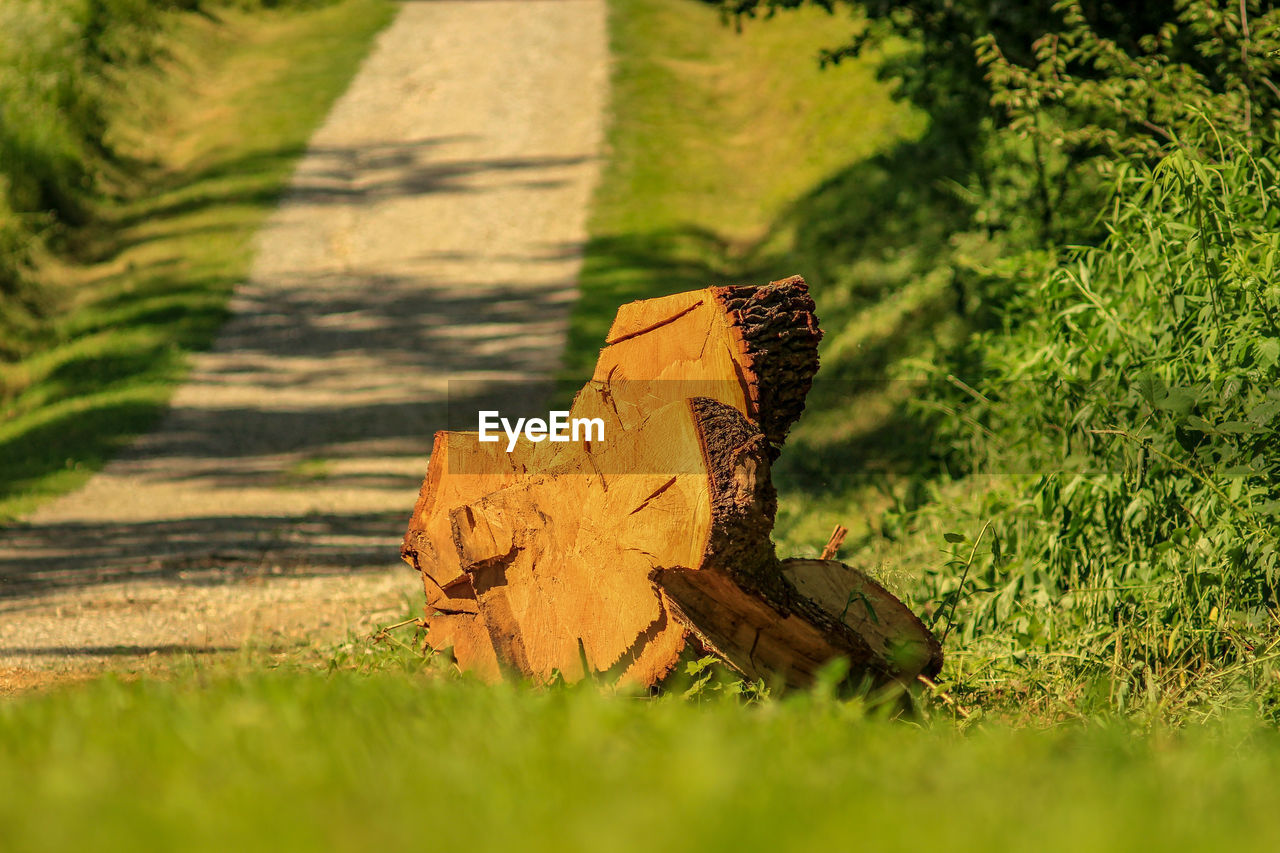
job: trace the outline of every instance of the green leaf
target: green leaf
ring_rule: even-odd
[[[1217,431],[1214,425],[1200,417],[1193,415],[1186,417],[1186,423],[1190,428],[1207,433],[1213,433]]]
[[[1280,338],[1266,338],[1255,343],[1255,353],[1259,366],[1265,369],[1269,368],[1275,365],[1280,358]]]
[[[1143,399],[1153,406],[1159,405],[1159,401],[1163,400],[1167,394],[1167,389],[1164,382],[1149,372],[1139,377],[1136,388]]]
[[[1259,405],[1251,409],[1247,415],[1248,420],[1260,426],[1267,424],[1280,412],[1280,401],[1276,400],[1270,400]]]
[[[1222,422],[1218,427],[1220,431],[1228,433],[1247,434],[1256,432],[1258,428],[1256,424],[1240,421],[1233,421]]]
[[[966,537],[962,534],[951,532],[943,533],[947,542],[956,543],[962,543],[966,541]]]
[[[1156,402],[1158,408],[1178,414],[1186,414],[1196,402],[1196,395],[1184,388],[1170,388],[1166,396]]]

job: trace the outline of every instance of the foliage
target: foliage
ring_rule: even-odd
[[[992,106],[1007,114],[1011,131],[1043,136],[1078,161],[1094,156],[1158,158],[1169,143],[1179,144],[1208,121],[1222,134],[1247,138],[1257,131],[1265,139],[1280,110],[1280,90],[1272,79],[1280,73],[1280,10],[1272,9],[1260,16],[1261,0],[1252,0],[1233,10],[1200,0],[1181,0],[1155,31],[1138,39],[1136,50],[1125,49],[1095,28],[1080,3],[1067,0],[1054,6],[1063,19],[1061,31],[1045,34],[1032,44],[1034,62],[1023,65],[1006,57],[995,34],[987,34],[976,43],[976,63],[987,71]]]
[[[1059,0],[1039,0],[1015,4],[977,0],[719,0],[724,17],[739,21],[756,17],[772,17],[781,11],[812,5],[831,12],[852,10],[855,20],[868,22],[850,27],[852,36],[842,43],[822,47],[821,61],[832,64],[858,55],[890,34],[905,39],[913,48],[882,66],[882,74],[897,81],[897,93],[926,110],[940,129],[959,149],[977,156],[986,142],[989,122],[1003,123],[999,105],[991,102],[993,88],[980,57],[985,50],[998,49],[1018,66],[1032,66],[1042,52],[1044,38],[1053,39],[1064,18],[1078,16],[1108,43],[1117,58],[1148,49],[1152,35],[1166,35],[1172,9],[1167,4],[1136,4],[1103,0],[1086,0],[1066,6]],[[1197,13],[1222,41],[1219,59],[1239,47],[1240,27],[1229,20],[1230,13],[1190,0],[1180,0],[1179,6],[1204,6]],[[1165,39],[1164,43],[1176,53],[1176,60],[1201,69],[1223,70],[1204,60],[1185,39]],[[1214,80],[1219,88],[1230,85],[1229,77]],[[1258,0],[1251,0],[1249,11],[1256,14]]]
[[[1280,392],[1280,292],[1275,275],[1280,254],[1280,212],[1270,191],[1280,178],[1280,164],[1238,142],[1208,158],[1187,150],[1173,150],[1155,165],[1120,165],[1106,243],[1074,251],[1058,264],[1042,254],[1040,268],[1016,257],[991,269],[1012,291],[1001,329],[977,334],[965,344],[966,381],[957,385],[940,377],[929,399],[944,414],[932,424],[938,439],[977,473],[1000,475],[966,511],[982,513],[992,523],[992,557],[966,587],[958,638],[963,648],[1057,657],[1055,666],[1071,684],[1106,678],[1108,696],[1123,708],[1129,695],[1181,706],[1225,689],[1224,674],[1276,711],[1276,587],[1280,574],[1277,522],[1280,511]],[[928,573],[922,596],[935,599],[961,589],[950,573]],[[936,505],[925,513],[951,515]]]
[[[960,162],[950,179],[970,208],[971,220],[958,243],[987,245],[986,256],[1041,246],[1092,242],[1104,235],[1092,217],[1102,200],[1108,165],[1115,156],[1139,154],[1150,160],[1197,116],[1209,116],[1219,127],[1263,132],[1280,106],[1280,90],[1272,80],[1280,62],[1276,5],[1265,0],[1220,5],[1209,0],[1179,0],[1172,4],[1135,4],[1102,0],[1041,0],[1013,5],[980,0],[720,0],[723,15],[737,21],[807,6],[853,11],[852,39],[821,51],[823,62],[838,62],[896,35],[912,47],[881,62],[881,75],[897,81],[897,92],[928,112],[940,152]],[[991,320],[1000,294],[986,293],[961,265],[957,286],[970,291],[962,303],[979,326]]]
[[[889,293],[866,288],[905,250],[913,254],[896,293],[929,292],[936,310],[951,291],[955,322],[919,327],[920,339],[867,358],[875,339],[839,328],[824,345],[824,372],[926,379],[880,409],[880,426],[840,431],[875,399],[867,394],[815,395],[796,436],[824,461],[810,469],[783,461],[780,494],[817,495],[824,517],[838,521],[889,504],[855,545],[854,561],[892,566],[900,588],[948,634],[949,675],[963,700],[1016,716],[1047,717],[1118,711],[1178,719],[1213,714],[1241,701],[1272,717],[1278,713],[1277,549],[1280,316],[1276,272],[1280,243],[1275,146],[1280,137],[1280,13],[1271,2],[1167,4],[930,2],[854,4],[870,19],[852,44],[825,52],[828,59],[846,58],[887,31],[907,36],[915,51],[881,67],[905,95],[930,111],[931,129],[918,145],[939,169],[928,192],[914,187],[906,160],[894,161],[912,203],[882,207],[882,221],[863,215],[862,182],[836,182],[800,200],[806,233],[838,282],[818,305],[860,304],[868,315]],[[872,491],[829,469],[886,462],[894,471]],[[808,4],[802,0],[746,0],[721,5],[739,19]],[[940,562],[935,548],[946,533],[956,554]],[[889,459],[883,447],[909,447]]]
[[[1161,716],[1213,713],[1225,702],[1242,701],[1277,714],[1277,509],[1280,444],[1277,440],[1280,293],[1275,275],[1280,249],[1280,217],[1274,198],[1280,167],[1273,155],[1280,102],[1253,74],[1273,74],[1277,12],[1254,20],[1252,38],[1263,59],[1237,62],[1243,41],[1222,38],[1234,19],[1190,1],[1133,57],[1090,29],[1079,7],[1063,4],[1067,30],[1039,40],[1033,69],[1012,62],[987,39],[979,48],[996,104],[1011,115],[1007,133],[1056,147],[1110,180],[1110,194],[1098,221],[1108,234],[1102,245],[1057,252],[1049,242],[997,253],[971,265],[992,323],[949,352],[935,354],[926,420],[951,474],[970,473],[966,488],[935,479],[932,496],[901,504],[886,522],[892,536],[911,530],[991,527],[990,556],[966,579],[945,568],[927,570],[916,594],[923,600],[958,603],[953,675],[980,700],[1050,701],[1058,714],[1111,708]],[[1177,38],[1214,70],[1212,74],[1174,60],[1166,46]]]

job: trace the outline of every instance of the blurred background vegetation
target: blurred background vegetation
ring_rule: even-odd
[[[272,210],[309,138],[394,10],[389,0],[266,2],[244,0],[0,0],[0,520],[17,517],[48,497],[74,488],[131,438],[152,425],[185,372],[188,353],[209,346],[222,321],[230,291],[248,275],[254,233]]]
[[[201,11],[202,0],[8,0],[0,6],[0,299],[0,358],[13,361],[48,339],[50,314],[55,310],[50,297],[32,278],[29,267],[41,251],[74,251],[70,227],[87,225],[105,199],[119,191],[129,159],[110,136],[112,112],[126,99],[122,75],[141,66],[154,65],[167,56],[163,33],[172,13]]]

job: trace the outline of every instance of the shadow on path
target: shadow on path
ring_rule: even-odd
[[[26,596],[59,588],[140,578],[178,578],[192,584],[221,583],[281,570],[295,576],[325,575],[364,568],[383,569],[398,562],[398,532],[407,522],[407,512],[301,516],[215,516],[164,521],[96,524],[73,522],[18,526],[6,530],[6,551],[0,558],[0,600]]]

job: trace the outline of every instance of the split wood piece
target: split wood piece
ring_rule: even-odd
[[[475,502],[486,495],[523,480],[540,471],[563,470],[582,461],[573,456],[563,461],[565,445],[533,444],[523,440],[508,454],[505,441],[479,443],[477,432],[437,432],[431,458],[401,549],[401,557],[421,574],[426,602],[426,646],[440,651],[451,650],[457,665],[494,682],[502,676],[486,629],[478,616],[478,607],[471,577],[461,569],[449,513],[454,508]]]
[[[762,286],[717,287],[624,305],[619,311],[599,360],[596,377],[575,400],[573,417],[603,417],[607,436],[620,434],[657,407],[696,395],[713,396],[755,419],[763,412],[776,449],[799,414],[817,366],[817,344],[821,336],[805,283],[799,276]],[[436,649],[451,648],[460,666],[496,675],[496,658],[485,648],[474,588],[457,561],[448,515],[451,510],[530,475],[563,467],[548,444],[532,445],[522,439],[511,455],[497,444],[481,444],[470,433],[438,433],[429,468],[402,547],[402,557],[422,574],[427,601],[427,644]],[[780,395],[771,391],[769,382],[785,383],[788,390]],[[760,400],[781,402],[777,414]]]
[[[796,276],[762,286],[722,286],[630,303],[620,308],[599,357],[593,377],[574,402],[573,416],[605,417],[607,435],[615,428],[629,429],[647,413],[664,404],[693,397],[710,397],[736,409],[761,426],[775,459],[788,431],[803,411],[804,401],[818,368],[818,344],[822,336],[807,287],[802,277]]]
[[[829,561],[777,561],[770,538],[776,504],[767,464],[740,451],[764,439],[733,410],[704,401],[691,401],[703,411],[699,422],[704,453],[710,461],[713,526],[700,570],[678,567],[656,568],[653,577],[675,619],[689,628],[704,646],[751,678],[777,679],[790,686],[808,686],[821,667],[837,657],[847,658],[855,671],[879,681],[912,678],[922,672],[933,674],[941,664],[941,653],[929,632],[905,607],[879,585],[855,572],[842,577]]]
[[[480,615],[501,664],[515,673],[544,682],[558,675],[572,681],[599,672],[649,686],[665,677],[687,646],[686,628],[671,621],[649,577],[656,566],[699,566],[714,527],[707,461],[702,451],[700,423],[706,417],[695,401],[681,401],[653,412],[633,429],[585,450],[576,469],[532,477],[454,510],[451,515],[460,562],[475,589]],[[743,448],[767,464],[762,440],[756,448]]]
[[[559,675],[570,681],[598,672],[646,686],[658,684],[687,652],[711,651],[752,677],[780,678],[789,685],[808,685],[821,665],[842,656],[877,680],[912,677],[930,664],[929,654],[884,658],[878,651],[887,644],[861,636],[858,621],[847,621],[799,592],[776,559],[769,536],[775,507],[765,437],[737,410],[702,397],[660,409],[578,472],[539,477],[515,485],[454,511],[455,536],[464,570],[471,575],[482,616],[502,666],[542,682]],[[899,620],[884,629],[902,628],[908,635],[887,639],[908,649],[928,644],[922,626]],[[630,459],[634,474],[596,474],[596,468],[617,469],[621,462],[614,454]],[[848,590],[841,607],[858,618],[866,612],[847,606]]]
[[[525,477],[536,449],[524,443],[508,454],[500,443],[479,443],[474,434],[439,432],[435,435],[428,473],[422,486],[402,546],[401,557],[420,572],[426,598],[426,644],[439,651],[451,650],[459,667],[494,682],[501,674],[489,635],[478,616],[478,605],[470,577],[461,570],[448,511],[457,506],[469,503]]]
[[[472,673],[487,682],[494,683],[501,680],[502,673],[494,648],[484,624],[476,613],[437,611],[428,606],[425,619],[426,629],[425,641],[427,646],[440,652],[448,652],[461,670]]]
[[[722,401],[758,421],[775,449],[799,415],[817,367],[817,344],[822,337],[803,278],[797,276],[762,286],[718,287],[630,303],[620,308],[599,359],[593,381],[576,397],[573,417],[602,417],[606,422],[605,435],[618,435],[661,406],[699,395]],[[448,610],[475,610],[450,592],[469,598],[449,537],[448,511],[529,475],[533,471],[553,474],[558,458],[549,444],[532,444],[522,438],[513,453],[505,453],[505,442],[479,444],[474,433],[437,433],[429,467],[402,546],[402,557],[423,574],[429,605]]]
[[[826,612],[855,631],[893,670],[908,675],[922,674],[931,677],[941,669],[943,652],[938,641],[912,610],[880,584],[859,570],[838,561],[829,559],[786,559],[781,562],[781,571],[799,593],[815,602]]]
[[[442,431],[435,434],[428,472],[420,491],[401,550],[402,558],[422,574],[427,603],[430,607],[447,612],[477,612],[469,581],[460,565],[453,540],[448,512],[454,507],[471,502],[524,478],[528,472],[528,462],[534,447],[526,443],[519,445],[509,454],[500,443],[479,443],[474,433],[451,433]]]
[[[829,573],[849,585],[819,602],[794,592],[785,602],[750,594],[719,573],[664,569],[654,574],[677,621],[688,625],[703,646],[746,676],[793,687],[809,686],[822,666],[841,656],[851,661],[852,671],[879,683],[894,681],[909,683],[916,675],[933,676],[941,669],[942,655],[936,639],[900,601],[851,567],[832,561],[803,560],[782,562],[784,575],[796,590],[807,589],[806,579],[816,573],[825,584]]]

